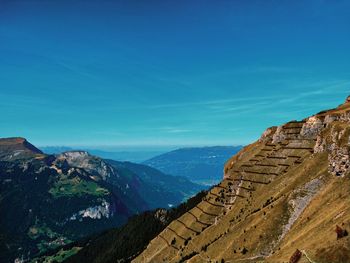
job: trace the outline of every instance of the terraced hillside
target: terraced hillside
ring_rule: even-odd
[[[350,114],[350,102],[348,97],[345,103],[334,109],[322,112],[301,121],[291,121],[281,126],[268,128],[259,140],[243,149],[226,163],[224,170],[224,179],[209,192],[198,205],[168,225],[157,237],[152,240],[144,251],[133,262],[290,262],[350,262],[350,239],[347,233],[350,229],[350,178],[349,174],[350,164],[349,156]]]

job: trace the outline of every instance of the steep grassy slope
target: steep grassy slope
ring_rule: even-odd
[[[302,121],[293,121],[281,126],[267,129],[260,140],[246,147],[228,161],[225,167],[225,176],[221,183],[211,189],[202,202],[179,218],[170,223],[159,235],[152,240],[144,251],[133,262],[288,262],[293,254],[300,250],[300,262],[350,262],[350,241],[349,236],[337,239],[336,226],[344,230],[350,231],[350,189],[349,166],[350,103],[348,101],[336,109],[319,113]]]

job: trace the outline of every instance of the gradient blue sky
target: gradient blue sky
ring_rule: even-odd
[[[257,139],[266,127],[283,123],[292,119],[300,119],[324,109],[337,106],[350,94],[350,1],[295,1],[258,1],[188,0],[184,1],[150,0],[102,1],[28,1],[0,0],[0,137],[24,136],[36,145],[79,145],[90,146],[113,145],[214,145],[245,144]]]

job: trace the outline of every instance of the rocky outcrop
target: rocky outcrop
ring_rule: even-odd
[[[73,214],[70,218],[70,220],[81,220],[82,218],[86,218],[88,217],[92,219],[99,219],[104,218],[102,217],[108,218],[113,215],[111,211],[110,210],[110,204],[105,200],[103,200],[101,204],[102,205],[92,206],[94,207],[89,207],[83,210],[81,210],[77,213]]]
[[[329,171],[332,175],[343,176],[350,171],[350,126],[349,128],[350,123],[349,112],[347,112],[337,115],[327,115],[323,123],[324,128],[322,130],[317,136],[316,143],[314,149],[315,153],[328,152]]]
[[[259,140],[261,142],[266,142],[271,140],[272,136],[276,133],[277,127],[275,126],[271,127],[270,127],[265,130],[261,136]]]
[[[324,126],[324,125],[321,119],[316,116],[311,116],[313,117],[308,118],[302,127],[300,134],[303,137],[301,138],[310,139],[315,138],[320,132]]]
[[[168,211],[165,209],[159,209],[155,211],[154,217],[158,220],[163,224],[166,224],[167,223],[168,215]]]
[[[272,137],[272,143],[279,143],[285,140],[286,138],[287,137],[283,128],[283,126],[278,126],[276,130]]]
[[[350,163],[349,158],[349,152],[348,150],[343,148],[344,149],[338,149],[332,152],[329,156],[330,156],[329,160],[330,164],[329,167],[329,171],[334,175],[339,176],[343,176],[349,172]]]
[[[259,140],[259,142],[271,142],[275,144],[290,140],[305,140],[298,144],[302,147],[307,147],[307,140],[315,140],[314,152],[319,153],[328,152],[329,173],[338,176],[343,176],[350,171],[350,118],[350,95],[344,104],[340,106],[340,108],[322,112],[303,120],[301,127],[292,125],[297,122],[294,121],[281,126],[268,128],[263,134]]]
[[[301,188],[294,190],[291,194],[291,198],[288,202],[288,206],[290,215],[287,224],[283,226],[283,230],[282,234],[279,238],[279,240],[282,240],[287,233],[288,233],[290,229],[301,214],[321,187],[322,183],[320,179],[313,179],[313,180],[307,183]]]
[[[65,152],[57,156],[57,160],[61,162],[67,162],[71,166],[81,168],[94,175],[98,177],[94,179],[100,179],[105,180],[109,177],[113,175],[119,176],[115,172],[113,168],[112,168],[102,159],[98,157],[90,155],[87,151],[70,151],[69,152]]]

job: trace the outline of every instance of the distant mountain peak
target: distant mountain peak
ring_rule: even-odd
[[[33,155],[38,154],[43,154],[43,152],[30,143],[24,138],[20,137],[11,137],[9,138],[0,138],[0,159],[7,159],[5,160],[11,159],[27,157],[33,157]]]
[[[9,144],[24,143],[22,142],[26,141],[26,139],[22,137],[11,137],[7,138],[1,138],[0,141],[1,144]]]
[[[87,151],[79,150],[74,150],[72,151],[68,151],[64,152],[59,155],[60,156],[68,158],[84,158],[90,156],[91,156]]]
[[[86,151],[80,150],[75,150],[71,151],[68,151],[57,155],[57,160],[66,162],[71,166],[84,169],[90,173],[96,176],[100,177],[104,180],[111,175],[114,175],[114,170],[101,158],[90,154]]]
[[[26,140],[25,138],[21,137],[10,137],[8,138],[0,138],[0,146],[16,147],[20,148],[21,147],[25,149],[29,150],[36,153],[42,153],[42,151],[37,148]]]

